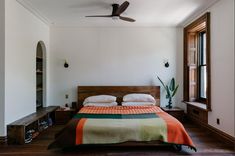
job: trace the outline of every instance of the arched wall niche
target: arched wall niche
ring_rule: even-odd
[[[46,80],[47,76],[46,71],[46,47],[43,41],[39,41],[37,44],[36,51],[36,106],[37,110],[43,107],[45,107],[47,106],[46,101]]]

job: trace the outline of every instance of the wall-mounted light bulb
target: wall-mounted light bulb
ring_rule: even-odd
[[[169,66],[169,64],[168,59],[165,59],[164,62],[163,62],[165,67],[168,68]]]
[[[67,68],[69,67],[69,65],[65,59],[64,67]]]

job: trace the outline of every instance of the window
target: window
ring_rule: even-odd
[[[205,31],[198,33],[199,37],[198,35],[199,41],[199,47],[198,52],[199,50],[199,61],[198,65],[199,75],[199,99],[204,100],[206,100],[207,81],[206,64],[206,33]]]
[[[191,23],[191,24],[184,28],[184,101],[189,102],[199,102],[207,105],[207,109],[209,110],[211,109],[210,100],[210,13],[206,13],[198,19]]]

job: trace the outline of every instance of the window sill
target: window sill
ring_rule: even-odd
[[[196,107],[205,111],[210,111],[212,110],[208,109],[206,104],[198,102],[194,102],[182,101],[186,104],[191,105]]]

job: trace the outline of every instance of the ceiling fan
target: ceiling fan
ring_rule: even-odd
[[[120,15],[126,10],[129,5],[129,3],[130,2],[126,1],[120,5],[115,3],[116,4],[112,4],[113,10],[112,9],[112,14],[110,15],[98,15],[84,16],[87,17],[111,17],[113,19],[119,19],[130,22],[135,22],[135,20],[131,18],[127,17],[124,17]]]

